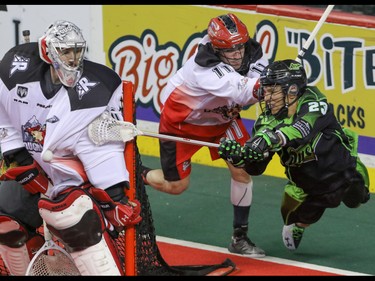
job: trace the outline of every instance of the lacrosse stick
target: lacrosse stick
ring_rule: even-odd
[[[75,264],[71,256],[61,247],[54,242],[52,238],[52,235],[48,229],[44,220],[43,221],[44,234],[45,242],[43,245],[34,256],[30,262],[26,272],[26,276],[74,276],[81,275]]]
[[[162,139],[186,143],[198,145],[218,148],[220,144],[206,142],[192,139],[173,136],[148,132],[144,132],[136,128],[134,124],[129,122],[121,121],[115,119],[110,116],[109,112],[105,111],[102,115],[97,118],[89,125],[88,132],[90,139],[97,145],[101,145],[113,141],[120,141],[127,142],[133,139],[137,136],[147,136]]]
[[[299,52],[297,57],[296,60],[297,61],[300,63],[301,63],[302,59],[305,54],[305,53],[310,46],[316,35],[327,18],[330,13],[334,7],[334,5],[328,5],[326,9],[319,20],[314,29],[305,43],[302,48]]]

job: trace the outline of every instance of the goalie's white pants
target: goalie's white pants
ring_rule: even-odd
[[[54,201],[47,199],[41,199],[39,202],[39,213],[46,222],[52,234],[53,230],[49,226],[53,227],[64,244],[68,246],[69,251],[81,275],[122,275],[122,270],[118,255],[109,235],[105,230],[105,223],[98,206],[89,195],[81,189],[76,189],[71,192],[61,201]],[[100,218],[100,225],[94,226]],[[84,233],[91,228],[92,233]]]

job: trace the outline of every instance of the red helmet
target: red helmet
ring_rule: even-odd
[[[217,48],[222,48],[229,49],[233,48],[237,45],[246,43],[249,39],[248,31],[245,25],[233,14],[229,13],[229,14],[219,16],[210,20],[207,31],[210,39],[213,46]]]

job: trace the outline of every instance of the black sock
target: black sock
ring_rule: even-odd
[[[233,205],[234,211],[233,229],[239,228],[243,228],[242,229],[247,232],[248,228],[248,221],[250,210],[250,206],[244,206],[246,207],[241,206],[237,206]]]

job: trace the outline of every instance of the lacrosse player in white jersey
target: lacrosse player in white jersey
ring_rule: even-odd
[[[208,26],[207,34],[200,42],[197,51],[169,81],[161,95],[162,106],[160,120],[159,133],[194,139],[202,141],[217,143],[224,137],[236,140],[241,143],[245,143],[250,137],[244,126],[240,116],[241,108],[257,103],[257,97],[253,95],[257,89],[257,81],[262,70],[268,65],[268,61],[264,59],[261,45],[250,37],[246,26],[235,14],[226,14],[211,19]],[[160,147],[161,169],[152,170],[144,166],[142,174],[145,183],[160,191],[172,194],[180,194],[188,188],[190,180],[191,168],[191,158],[202,146],[164,140],[160,140]],[[236,169],[230,162],[226,160],[231,176],[231,201],[234,208],[233,233],[232,240],[228,248],[230,252],[256,257],[265,257],[265,252],[254,244],[248,237],[248,221],[252,197],[253,180],[243,169]],[[217,148],[210,148],[212,160],[220,159]]]
[[[122,121],[122,82],[119,76],[110,68],[85,59],[86,43],[81,31],[75,24],[67,21],[55,21],[38,41],[19,45],[9,50],[2,59],[0,66],[0,128],[1,150],[3,157],[1,176],[2,185],[12,184],[16,181],[23,186],[24,191],[17,190],[13,198],[8,194],[8,198],[21,210],[7,213],[8,208],[0,208],[0,254],[12,275],[21,275],[25,273],[32,254],[31,247],[35,247],[35,243],[29,243],[35,236],[36,222],[31,225],[22,214],[27,196],[16,195],[26,193],[36,196],[43,194],[46,198],[39,199],[37,205],[33,203],[46,223],[50,232],[62,241],[82,275],[124,275],[121,263],[113,241],[119,231],[140,221],[140,203],[136,200],[130,201],[125,195],[129,177],[124,158],[124,143],[120,142],[97,146],[88,138],[88,129],[89,123],[105,111],[109,111],[112,117]]]

